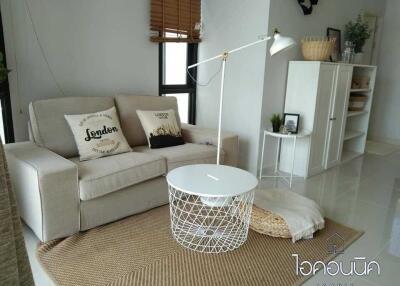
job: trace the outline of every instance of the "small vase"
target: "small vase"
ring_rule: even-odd
[[[273,127],[273,131],[274,133],[278,133],[280,130],[280,124],[273,124],[272,127]]]
[[[356,53],[354,56],[354,58],[353,63],[356,64],[361,64],[363,63],[363,59],[364,53],[360,52],[362,53]]]

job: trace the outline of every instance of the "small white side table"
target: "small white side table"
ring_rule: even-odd
[[[261,163],[259,175],[259,179],[266,178],[281,178],[288,183],[290,188],[292,187],[293,175],[297,139],[304,138],[310,136],[311,132],[307,131],[303,131],[297,134],[290,134],[276,133],[271,130],[264,130],[262,149],[261,159]],[[263,165],[264,161],[264,152],[266,141],[267,136],[273,137],[278,139],[278,143],[275,163],[274,174],[276,175],[267,176],[262,174]],[[292,166],[290,176],[279,175],[279,163],[281,147],[282,139],[289,139],[293,140],[292,155]]]
[[[172,234],[176,241],[184,247],[200,252],[211,253],[219,253],[236,249],[246,241],[249,227],[254,196],[254,190],[258,184],[257,178],[250,173],[240,169],[228,166],[207,164],[199,164],[186,166],[175,169],[168,173],[167,178],[169,190],[170,213]]]

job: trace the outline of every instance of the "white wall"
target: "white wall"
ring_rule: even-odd
[[[387,6],[384,21],[384,28],[382,38],[379,60],[376,88],[372,111],[372,116],[370,122],[370,130],[369,134],[371,139],[400,145],[400,129],[399,125],[400,119],[400,83],[399,79],[400,71],[400,55],[399,51],[400,41],[400,17],[399,19],[400,3],[398,0],[387,0]]]
[[[235,132],[240,135],[240,166],[253,172],[257,170],[258,150],[258,142],[260,126],[261,106],[263,91],[264,74],[266,53],[266,45],[262,44],[232,55],[228,58],[225,86],[225,98],[223,114],[223,129]],[[269,1],[261,0],[227,0],[209,1],[203,1],[202,13],[204,25],[203,41],[199,47],[199,60],[219,54],[226,49],[232,49],[257,40],[259,35],[267,34]],[[217,127],[218,117],[220,77],[217,77],[208,87],[199,87],[197,99],[197,124],[206,127]],[[203,82],[210,78],[219,68],[220,62],[211,63],[199,67],[199,81]]]
[[[8,65],[13,71],[9,76],[13,111],[14,130],[17,142],[27,138],[26,122],[28,113],[27,109],[29,102],[43,98],[66,96],[98,96],[113,95],[121,92],[141,94],[158,94],[158,45],[149,41],[149,21],[150,1],[145,0],[35,0],[1,0]],[[29,4],[34,24],[37,30],[39,39],[49,64],[60,87],[58,88],[43,57],[25,6],[25,1]]]
[[[298,42],[297,48],[269,59],[266,66],[265,81],[265,85],[261,118],[261,124],[263,128],[270,126],[269,119],[273,113],[282,113],[284,109],[284,105],[288,63],[291,60],[302,60],[300,39],[306,36],[326,36],[326,29],[330,27],[342,30],[343,37],[345,24],[350,20],[355,19],[361,10],[382,16],[384,15],[385,5],[385,0],[325,0],[319,2],[311,15],[304,16],[297,2],[293,0],[271,0],[269,23],[270,31],[276,26],[281,32],[281,33],[295,38]],[[275,146],[269,144],[266,149],[267,151],[267,157],[265,160],[264,167],[269,167],[273,165]]]

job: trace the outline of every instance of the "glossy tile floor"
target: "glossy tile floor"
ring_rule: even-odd
[[[381,266],[381,276],[374,275],[362,277],[340,276],[333,277],[319,273],[303,285],[323,286],[342,285],[381,285],[385,286],[400,285],[400,152],[386,156],[366,155],[306,180],[296,179],[292,190],[313,199],[324,208],[326,217],[359,230],[365,231],[364,235],[347,249],[344,253],[337,257],[336,261],[342,261],[345,266],[356,257],[365,257],[367,261],[376,260]],[[37,239],[27,227],[25,233],[29,255],[31,260],[36,283],[41,286],[54,285],[38,264],[35,257],[35,250]],[[261,188],[277,187],[283,189],[288,189],[285,183],[263,179],[261,183]]]

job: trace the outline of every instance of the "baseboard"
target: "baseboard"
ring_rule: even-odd
[[[385,137],[375,136],[368,136],[368,140],[372,141],[385,143],[393,145],[399,145],[400,147],[400,139],[389,138]]]
[[[274,170],[275,166],[264,166],[262,169],[262,173],[263,175],[268,174],[270,174],[274,172]],[[260,171],[260,169],[258,169],[257,172],[257,177],[259,177]]]

